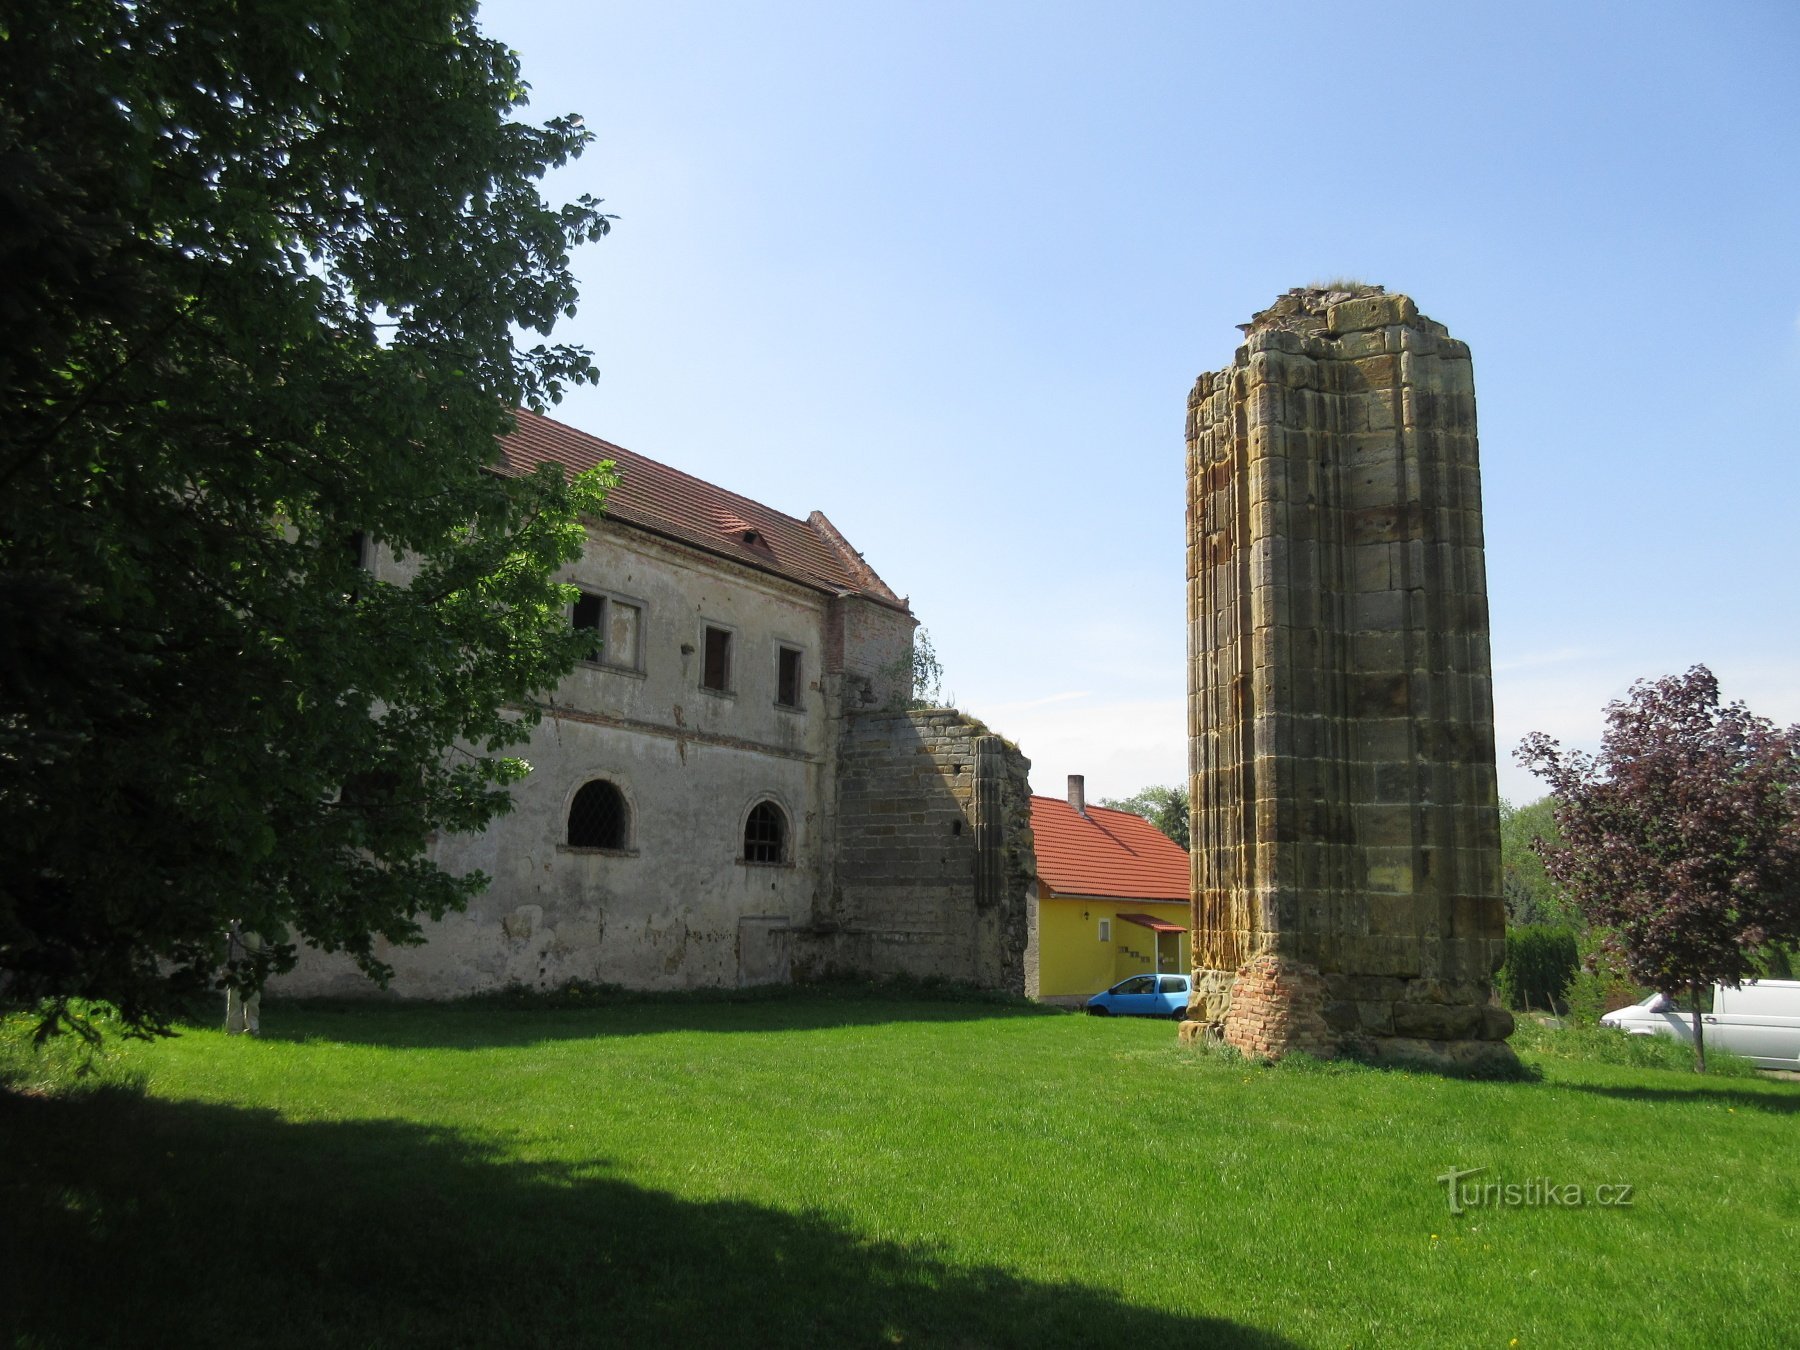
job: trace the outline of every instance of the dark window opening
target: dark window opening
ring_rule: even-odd
[[[705,630],[702,687],[723,693],[730,690],[730,658],[731,636],[729,631],[708,626]]]
[[[765,863],[782,863],[786,858],[787,822],[782,810],[772,802],[764,801],[753,807],[746,821],[744,836],[743,859],[748,862]]]
[[[791,648],[783,647],[779,649],[777,703],[787,707],[799,707],[801,690],[801,651]]]
[[[567,843],[572,847],[623,849],[627,846],[628,807],[618,786],[604,780],[595,780],[584,785],[576,794],[569,811]]]
[[[593,633],[594,644],[585,654],[585,660],[598,661],[601,653],[600,636],[602,631],[605,607],[605,597],[581,592],[575,602],[573,616],[573,628]]]
[[[339,799],[341,805],[369,815],[391,811],[399,805],[404,782],[402,775],[394,770],[379,769],[351,773],[342,783]]]
[[[354,531],[346,537],[344,543],[345,552],[352,568],[359,573],[367,571],[369,562],[369,541],[365,531]],[[359,602],[364,593],[364,579],[360,576],[353,580],[347,593],[347,597],[352,604]]]

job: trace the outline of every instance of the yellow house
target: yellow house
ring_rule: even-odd
[[[1139,815],[1085,804],[1083,776],[1070,775],[1068,800],[1033,795],[1031,810],[1039,879],[1036,913],[1036,997],[1056,1000],[1086,997],[1132,975],[1153,972],[1189,972],[1189,853]]]

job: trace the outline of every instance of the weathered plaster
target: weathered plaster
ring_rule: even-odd
[[[636,668],[584,662],[542,706],[543,718],[521,753],[533,770],[513,791],[513,810],[479,834],[440,837],[432,856],[452,872],[485,871],[492,884],[462,912],[428,924],[424,946],[386,949],[396,995],[441,999],[515,983],[550,989],[574,978],[655,990],[762,983],[829,971],[939,976],[1019,989],[1025,909],[1011,894],[1029,861],[1029,829],[1017,838],[1017,803],[1025,801],[1024,758],[955,712],[892,713],[910,694],[911,615],[857,595],[829,594],[630,527],[604,521],[590,527],[587,551],[564,579],[643,609]],[[615,783],[631,809],[626,847],[614,851],[567,846],[568,806],[579,787],[597,777]],[[375,991],[347,959],[307,950],[298,969],[272,986],[286,993],[362,995]],[[776,865],[741,860],[744,821],[757,801],[778,803],[790,824],[787,859]],[[732,632],[731,688],[723,693],[700,688],[706,624]],[[802,652],[802,692],[798,709],[777,704],[778,648],[784,645]],[[410,570],[384,553],[373,564],[378,576],[404,583]],[[979,799],[972,789],[980,769],[989,785]],[[890,820],[882,806],[906,803]]]

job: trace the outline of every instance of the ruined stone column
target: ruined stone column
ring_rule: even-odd
[[[1473,382],[1468,349],[1403,296],[1360,287],[1293,290],[1254,318],[1230,368],[1200,376],[1188,401],[1189,722],[1195,991],[1182,1035],[1213,1034],[1251,1054],[1277,1056],[1292,1050],[1505,1067],[1511,1016],[1490,1004],[1490,979],[1504,955],[1488,625]]]

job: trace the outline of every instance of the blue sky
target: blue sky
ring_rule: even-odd
[[[536,116],[582,112],[598,143],[545,189],[558,200],[591,191],[620,215],[612,237],[578,254],[582,312],[559,333],[593,348],[604,377],[563,402],[557,417],[797,516],[821,508],[911,604],[934,640],[956,702],[1023,746],[1039,793],[1085,772],[1090,798],[1184,777],[1183,416],[1194,376],[1230,363],[1242,322],[1288,287],[1348,274],[1404,292],[1473,348],[1479,406],[1502,793],[1519,801],[1541,794],[1509,752],[1530,729],[1595,746],[1605,705],[1635,680],[1710,664],[1727,694],[1782,722],[1800,721],[1800,528],[1800,7],[1790,3],[1464,4],[586,4],[510,0],[483,5],[483,27],[521,52]]]

